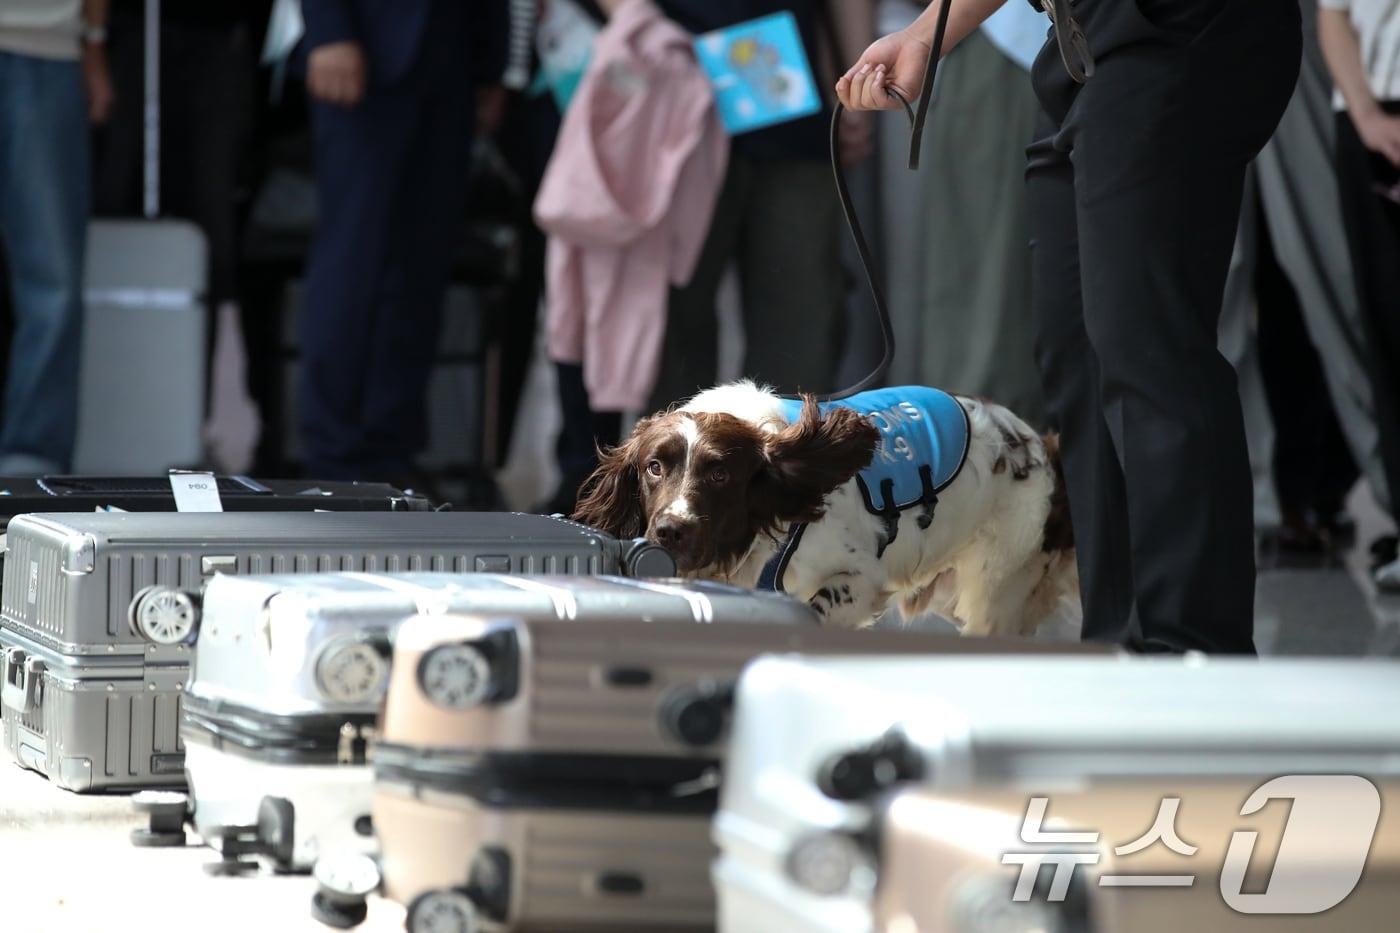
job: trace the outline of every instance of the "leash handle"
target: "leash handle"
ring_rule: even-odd
[[[830,131],[830,151],[834,178],[843,213],[872,294],[883,343],[882,358],[872,371],[855,384],[833,393],[816,397],[819,402],[839,401],[884,383],[892,363],[895,349],[895,335],[885,296],[867,240],[852,200],[840,158],[839,141],[840,119],[846,108],[838,101],[833,110]],[[927,62],[925,76],[916,108],[895,88],[887,88],[901,103],[910,122],[911,136],[908,167],[915,171],[919,166],[923,131],[930,103],[952,0],[941,0],[941,6]]]

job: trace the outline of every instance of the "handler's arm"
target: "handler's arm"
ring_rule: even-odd
[[[1346,103],[1348,115],[1366,147],[1383,155],[1393,164],[1400,165],[1400,117],[1388,115],[1377,102],[1369,86],[1363,62],[1359,40],[1346,9],[1322,7],[1318,11],[1318,28],[1319,42],[1332,77]]]
[[[927,66],[927,61],[943,0],[932,0],[917,20],[904,30],[885,36],[869,46],[856,63],[837,83],[836,92],[843,105],[850,110],[894,109],[900,106],[898,100],[885,89],[891,86],[908,100],[913,100],[919,93]],[[944,56],[1001,6],[1006,0],[952,0],[942,50]]]

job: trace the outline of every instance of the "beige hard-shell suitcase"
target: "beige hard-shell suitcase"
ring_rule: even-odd
[[[490,793],[485,800],[447,781],[432,785],[391,779],[381,773],[375,789],[373,820],[380,838],[385,892],[406,906],[409,933],[490,929],[552,933],[639,931],[652,933],[713,930],[714,898],[707,874],[715,850],[709,836],[713,791],[679,796],[624,787],[550,797],[527,791]]]
[[[936,655],[1093,652],[1078,645],[980,639],[911,630],[855,630],[823,627],[809,607],[786,596],[743,590],[716,583],[634,581],[635,596],[609,618],[574,619],[569,612],[552,619],[438,615],[407,620],[399,632],[377,752],[380,761],[437,759],[449,770],[469,755],[474,769],[538,780],[592,778],[658,784],[687,781],[720,761],[732,708],[734,684],[746,663],[765,653]]]

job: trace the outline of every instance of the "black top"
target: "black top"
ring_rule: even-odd
[[[260,31],[266,22],[271,8],[271,0],[161,0],[161,17],[163,21],[202,26],[227,27],[246,24]],[[143,15],[145,5],[144,0],[113,0],[112,11],[127,15]]]

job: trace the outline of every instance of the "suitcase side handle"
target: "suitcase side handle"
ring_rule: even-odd
[[[22,715],[31,712],[34,707],[39,679],[45,669],[44,663],[40,659],[28,657],[23,648],[13,647],[4,652],[4,679],[3,688],[0,692],[0,703]]]

